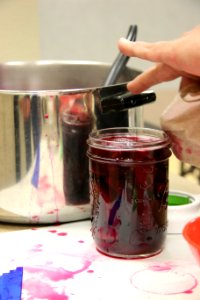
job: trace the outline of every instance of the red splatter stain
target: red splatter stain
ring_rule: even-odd
[[[185,294],[192,294],[193,292],[193,290],[188,290],[183,292]]]
[[[192,154],[192,149],[190,148],[186,148],[186,153],[188,154]]]
[[[158,265],[150,266],[149,269],[150,270],[157,272],[162,271],[167,271],[172,270],[172,266],[164,264],[162,265]]]
[[[39,216],[37,215],[33,215],[32,218],[32,220],[37,221],[39,221]]]
[[[59,236],[66,236],[67,234],[67,232],[60,232],[56,234]]]
[[[54,225],[55,226],[60,226],[62,224],[57,220]]]
[[[59,209],[55,208],[57,209],[54,209],[48,212],[47,214],[54,214],[59,212]]]
[[[49,115],[48,114],[44,114],[44,118],[47,119],[49,118]]]
[[[56,230],[48,230],[48,232],[52,233],[56,233],[58,231]]]
[[[94,273],[94,270],[88,270],[87,273]]]

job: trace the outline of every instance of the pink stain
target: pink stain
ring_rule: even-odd
[[[35,248],[40,248],[44,246],[41,244],[37,244],[36,243]]]
[[[53,223],[59,223],[59,213],[60,207],[66,206],[64,197],[62,193],[58,191],[55,185],[49,182],[49,178],[45,175],[40,177],[37,192],[37,197],[36,201],[39,208],[44,208],[47,204],[49,205],[50,204],[53,208],[48,211],[47,214],[51,215],[55,215],[55,222]],[[32,217],[32,221],[36,223],[37,222],[39,222],[40,218],[41,217],[36,215]]]
[[[149,269],[156,272],[167,271],[172,270],[172,266],[166,265],[157,265],[153,266],[150,266]]]
[[[87,273],[94,273],[94,270],[88,270]]]
[[[198,283],[197,279],[191,274],[186,271],[180,269],[176,266],[166,263],[164,264],[158,264],[152,265],[145,269],[137,271],[132,275],[131,280],[132,285],[136,288],[145,292],[153,294],[168,295],[185,294],[189,294],[193,293],[193,290],[197,287]],[[169,279],[173,276],[173,283],[169,284]],[[146,282],[148,282],[147,278],[151,278],[151,286]]]
[[[33,252],[42,252],[42,249],[32,249]]]
[[[48,230],[48,232],[52,233],[56,233],[58,231],[56,230]]]
[[[84,243],[84,241],[83,240],[79,240],[78,243]]]
[[[44,189],[45,190],[49,189],[50,187],[51,189],[51,185],[48,181],[48,177],[46,176],[44,176],[40,178],[40,183],[39,181],[40,188]]]
[[[186,148],[186,152],[189,154],[192,154],[192,149],[190,148]]]
[[[36,299],[61,300],[65,300],[70,298],[64,293],[59,293],[55,290],[56,286],[56,282],[63,281],[63,288],[64,290],[66,280],[75,278],[74,276],[82,272],[87,271],[91,264],[91,262],[86,260],[83,264],[82,268],[75,271],[69,271],[62,268],[52,268],[48,266],[43,266],[25,267],[24,269],[28,274],[29,279],[31,275],[32,278],[27,280],[24,277],[23,286],[23,290],[27,291],[30,297],[28,299],[32,300]],[[88,270],[91,272],[92,274],[92,270]]]
[[[39,223],[40,219],[40,216],[38,215],[33,215],[31,218],[31,222],[36,223],[34,224]]]
[[[57,209],[54,209],[48,212],[47,214],[55,214],[59,212],[59,209],[55,208]]]
[[[60,232],[56,234],[59,236],[67,236],[67,232]]]
[[[37,246],[36,244],[32,250],[34,252],[42,252],[43,250],[42,249],[43,245],[41,244],[37,244]]]
[[[54,288],[52,287],[47,283],[45,283],[36,279],[30,279],[23,283],[23,289],[29,290],[30,296],[28,299],[33,300],[37,299],[36,298],[52,300],[65,300],[69,299],[69,297],[63,293],[61,294],[57,294],[59,293],[55,292]]]

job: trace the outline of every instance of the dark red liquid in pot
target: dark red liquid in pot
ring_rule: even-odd
[[[166,234],[167,224],[167,207],[168,185],[168,158],[171,153],[168,147],[155,149],[146,147],[142,147],[142,144],[146,145],[146,143],[153,144],[157,138],[137,137],[118,137],[110,137],[109,140],[121,140],[125,139],[129,142],[141,143],[141,147],[137,148],[128,149],[124,149],[122,144],[120,149],[103,149],[89,147],[90,167],[90,182],[92,202],[92,234],[98,249],[106,254],[116,256],[126,257],[149,256],[162,250]]]

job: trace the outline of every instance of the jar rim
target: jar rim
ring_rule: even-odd
[[[109,128],[97,130],[93,130],[90,134],[88,140],[88,145],[93,147],[98,148],[109,150],[120,149],[121,151],[126,150],[131,150],[135,149],[135,150],[143,148],[150,148],[156,149],[165,147],[170,145],[170,141],[168,136],[163,130],[141,127],[112,127],[114,128]],[[134,141],[128,140],[122,137],[128,137],[126,138],[133,137],[140,137],[142,136],[146,138],[141,140]],[[116,137],[118,136],[123,138],[109,140],[112,136]]]

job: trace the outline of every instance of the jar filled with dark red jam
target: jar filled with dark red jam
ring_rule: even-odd
[[[156,254],[163,250],[167,229],[167,209],[168,187],[168,172],[169,158],[171,154],[170,143],[167,135],[163,131],[145,128],[112,128],[94,131],[90,135],[88,141],[88,148],[90,181],[90,193],[92,208],[92,233],[97,249],[101,252],[110,256],[126,258],[148,257]]]

